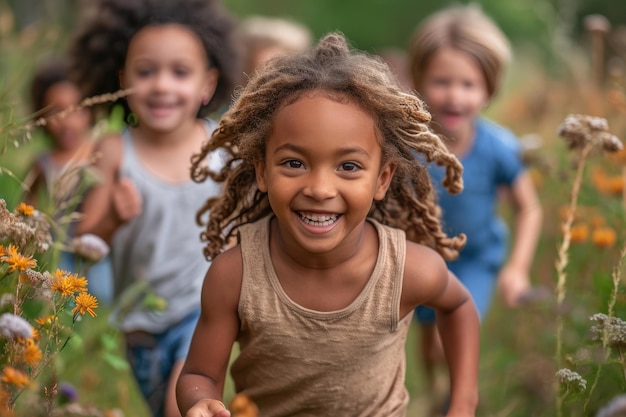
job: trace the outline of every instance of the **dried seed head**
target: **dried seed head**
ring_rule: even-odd
[[[595,146],[607,152],[617,152],[623,148],[622,142],[615,136],[608,132],[608,123],[606,119],[588,115],[575,114],[568,115],[558,129],[557,132],[567,143],[570,149],[575,149],[582,148],[590,144]]]

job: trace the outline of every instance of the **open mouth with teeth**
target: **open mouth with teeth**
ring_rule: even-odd
[[[298,212],[299,217],[303,222],[312,226],[318,226],[318,227],[331,225],[339,219],[340,215],[335,214],[331,215],[324,215]]]

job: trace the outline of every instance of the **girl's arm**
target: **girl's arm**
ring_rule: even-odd
[[[187,358],[176,387],[178,405],[182,416],[191,417],[226,417],[230,414],[221,402],[226,374],[232,347],[239,330],[238,306],[242,280],[242,260],[240,247],[236,246],[216,257],[206,275],[201,296],[201,314],[195,330]]]
[[[516,306],[520,298],[530,287],[530,279],[529,274],[541,229],[542,217],[542,209],[536,191],[529,174],[524,172],[517,177],[510,190],[510,198],[515,211],[515,220],[514,239],[509,258],[499,274],[498,284],[500,292],[508,306]]]
[[[118,134],[102,138],[95,147],[93,154],[95,159],[94,166],[99,175],[99,183],[95,185],[87,192],[81,208],[83,215],[77,227],[76,236],[88,233],[97,235],[110,244],[114,232],[123,223],[114,207],[113,193],[116,186],[120,163],[123,151],[121,138]]]
[[[401,308],[401,314],[406,314],[418,305],[423,304],[436,310],[438,328],[450,373],[450,404],[447,416],[474,416],[478,401],[479,324],[478,313],[469,293],[456,277],[449,271],[443,259],[433,250],[407,241],[407,260],[405,267]]]

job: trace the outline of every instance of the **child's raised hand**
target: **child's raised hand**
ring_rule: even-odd
[[[230,417],[231,413],[227,410],[225,406],[221,401],[213,399],[205,399],[199,401],[192,407],[186,413],[185,417]]]
[[[134,183],[129,178],[121,178],[113,185],[113,204],[114,210],[120,222],[125,223],[131,220],[142,212],[142,202],[141,197]]]

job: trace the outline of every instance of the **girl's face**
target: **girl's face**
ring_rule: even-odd
[[[389,164],[381,166],[381,149],[373,118],[352,102],[332,100],[325,92],[313,92],[279,109],[275,116],[272,130],[266,144],[265,160],[255,164],[258,185],[260,190],[268,193],[269,202],[278,220],[280,237],[286,243],[285,248],[299,249],[307,253],[323,254],[342,247],[350,248],[360,237],[363,224],[374,200],[383,200],[396,167]]]
[[[81,95],[78,88],[70,82],[59,82],[48,88],[44,96],[44,106],[46,109],[45,117],[50,117],[46,125],[46,129],[53,141],[56,148],[60,150],[68,151],[77,149],[87,140],[91,121],[90,113],[85,109],[70,112],[62,116],[55,117],[54,115],[66,109],[79,105],[81,101]]]
[[[471,140],[474,135],[474,121],[488,102],[489,98],[486,83],[482,72],[478,64],[473,57],[465,52],[450,48],[443,48],[432,56],[424,71],[421,84],[418,90],[427,104],[434,121],[433,127],[449,138],[462,141]]]
[[[179,128],[195,123],[198,111],[202,103],[210,100],[217,84],[218,70],[210,69],[207,55],[200,39],[188,28],[174,23],[156,26],[148,26],[139,31],[132,39],[129,45],[124,68],[120,73],[120,83],[123,88],[132,88],[133,92],[128,98],[128,104],[139,120],[139,126],[161,133],[170,133]]]

